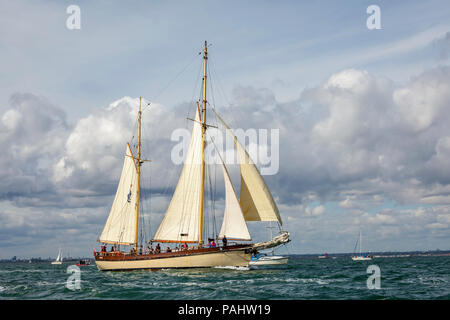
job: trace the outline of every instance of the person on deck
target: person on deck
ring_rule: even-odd
[[[227,245],[227,239],[225,235],[224,235],[222,240],[223,244],[223,247],[226,247]]]
[[[158,243],[156,247],[156,252],[158,255],[161,251],[160,244]]]

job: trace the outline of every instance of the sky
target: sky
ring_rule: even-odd
[[[194,104],[200,91],[201,51],[205,39],[209,43],[210,101],[232,128],[279,130],[279,141],[268,141],[267,149],[276,143],[279,151],[279,171],[264,177],[276,201],[292,240],[282,253],[351,252],[362,229],[364,249],[372,251],[396,251],[450,249],[450,69],[450,4],[446,1],[194,1],[1,1],[0,7],[0,146],[4,151],[0,156],[0,258],[56,256],[59,247],[72,256],[90,256],[108,215],[120,174],[126,143],[135,136],[138,96],[152,104],[144,110],[143,136],[148,158],[152,159],[148,181],[148,233],[154,232],[166,209],[182,166],[170,163],[170,155],[175,143],[170,138],[175,129],[193,127],[185,117],[193,116]],[[375,3],[380,9],[380,29],[369,29],[367,8]],[[80,7],[80,29],[69,29],[67,8],[74,4]],[[254,239],[262,239],[267,232],[254,223],[248,223]],[[221,180],[217,180],[218,210],[223,207]]]

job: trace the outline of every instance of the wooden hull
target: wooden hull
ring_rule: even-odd
[[[251,259],[251,254],[247,249],[222,250],[192,250],[192,252],[178,252],[171,254],[148,255],[131,257],[123,256],[111,257],[98,255],[95,257],[98,269],[102,271],[117,271],[126,270],[149,269],[184,268],[197,268],[227,266],[247,267]]]

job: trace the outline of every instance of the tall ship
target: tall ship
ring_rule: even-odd
[[[203,60],[202,99],[195,105],[195,117],[192,121],[193,125],[190,143],[179,179],[164,217],[150,242],[142,243],[139,236],[139,221],[141,197],[141,174],[146,160],[142,158],[141,145],[142,99],[139,97],[137,152],[133,153],[129,142],[126,146],[123,166],[115,197],[107,220],[98,240],[102,245],[102,251],[94,251],[95,262],[99,270],[106,271],[133,270],[142,269],[219,267],[223,266],[248,267],[253,254],[260,250],[277,247],[290,241],[288,231],[283,230],[283,223],[277,206],[269,189],[256,166],[250,157],[248,152],[214,108],[209,107],[231,137],[238,156],[241,180],[240,198],[238,198],[227,167],[219,153],[220,163],[225,183],[225,206],[222,226],[217,236],[211,239],[205,236],[205,144],[215,142],[206,140],[206,132],[214,126],[207,124],[207,72],[208,48],[206,40],[203,51]],[[253,243],[247,224],[248,221],[273,221],[278,223],[279,233],[268,241]],[[161,249],[160,244],[176,248]],[[106,249],[109,244],[112,250]]]

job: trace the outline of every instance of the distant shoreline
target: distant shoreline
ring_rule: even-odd
[[[381,258],[390,257],[388,258],[397,257],[403,257],[426,256],[450,256],[450,250],[435,250],[431,251],[408,251],[396,252],[392,251],[384,252],[375,252],[369,251],[363,253],[369,254],[375,258]],[[312,254],[289,254],[293,258],[316,258],[319,256],[323,257],[325,253],[314,253]],[[347,257],[354,256],[356,253],[330,253],[326,252],[328,258],[337,257],[335,258],[342,257]]]
[[[375,258],[393,258],[406,257],[429,256],[450,256],[450,250],[434,250],[432,251],[410,251],[396,252],[392,251],[386,252],[364,252],[369,254]],[[23,263],[29,263],[31,260],[31,263],[47,263],[55,260],[52,258],[42,258],[38,257],[36,258],[32,258],[0,259],[0,263],[8,263],[12,262]],[[325,253],[314,253],[310,254],[288,254],[291,258],[298,259],[318,258],[319,256],[323,257]],[[327,258],[331,258],[348,257],[355,255],[355,253],[327,253]],[[89,260],[94,261],[94,259],[90,257],[84,257],[76,258],[70,257],[62,261],[65,263],[74,262],[78,262],[81,260]]]

